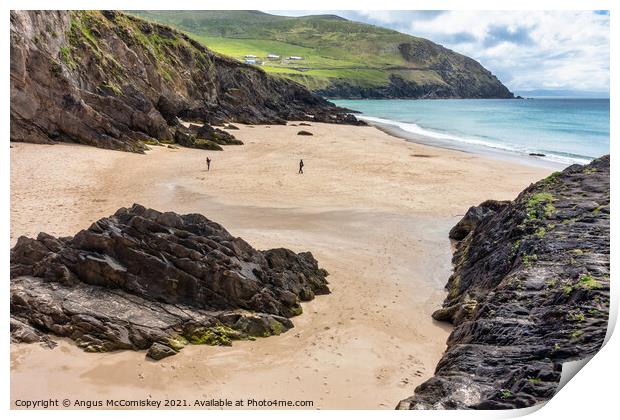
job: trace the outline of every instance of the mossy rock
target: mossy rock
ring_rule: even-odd
[[[85,352],[94,353],[101,353],[106,352],[105,348],[99,345],[87,345],[84,349]]]
[[[597,289],[602,287],[600,282],[593,277],[589,274],[584,274],[580,276],[579,281],[579,287],[583,288],[584,289]]]
[[[314,299],[315,295],[315,293],[311,290],[308,288],[304,289],[301,289],[298,295],[300,300],[305,301],[309,301]]]
[[[269,324],[269,329],[265,331],[264,336],[264,337],[268,337],[274,335],[280,335],[281,333],[285,331],[283,324],[276,320],[271,320]]]
[[[555,199],[550,193],[544,192],[539,192],[531,196],[526,203],[527,218],[531,220],[536,219],[543,217],[547,218],[552,216],[555,212],[555,208],[552,203]]]
[[[209,140],[213,142],[220,145],[243,145],[244,143],[240,140],[236,139],[224,138],[216,134],[215,134],[211,140]]]
[[[185,337],[191,344],[204,344],[216,346],[231,346],[233,340],[245,338],[243,334],[229,327],[220,324],[213,327],[204,328],[193,331],[191,335]]]
[[[166,339],[166,344],[171,348],[176,351],[183,349],[187,344],[188,346],[189,342],[185,337],[181,336],[176,336],[174,337],[170,337]]]
[[[141,141],[144,143],[144,144],[152,146],[157,146],[161,145],[159,141],[155,139],[151,138]]]
[[[223,150],[221,146],[214,142],[210,140],[202,139],[198,138],[193,142],[192,147],[201,149],[210,150],[220,151]]]
[[[225,140],[225,145],[242,145],[244,144],[243,141],[236,139],[227,139],[229,140]]]
[[[452,306],[439,309],[432,313],[432,318],[437,321],[444,322],[452,322],[455,314],[458,308],[457,304]]]
[[[236,330],[241,331],[246,334],[245,338],[249,337],[268,337],[274,335],[278,335],[293,327],[292,322],[287,318],[283,317],[259,316],[251,314],[248,314],[238,319],[234,326]]]

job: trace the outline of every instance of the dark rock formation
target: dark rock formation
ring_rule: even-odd
[[[433,42],[421,42],[417,41],[401,43],[398,47],[402,57],[407,61],[413,63],[426,63],[426,69],[434,71],[441,79],[443,83],[428,84],[424,86],[425,90],[420,91],[420,85],[400,77],[391,78],[390,85],[397,95],[415,95],[412,97],[440,98],[444,97],[459,98],[492,98],[509,99],[515,96],[493,74],[472,58],[459,54]]]
[[[236,138],[231,134],[218,128],[215,128],[207,124],[201,126],[190,124],[187,128],[183,126],[177,127],[175,134],[175,142],[183,146],[211,150],[222,150],[221,145],[240,145],[244,143]],[[234,129],[238,129],[236,126]]]
[[[320,89],[315,92],[329,98],[358,99],[385,99],[389,98],[404,99],[470,98],[477,99],[487,98],[506,99],[513,99],[514,95],[495,76],[476,61],[463,55],[458,54],[428,40],[427,44],[420,44],[404,43],[398,46],[404,59],[413,63],[428,62],[423,69],[410,69],[404,68],[400,70],[401,74],[391,73],[386,84],[378,86],[361,86],[345,80],[335,80],[326,88]],[[432,71],[441,79],[435,82],[412,80],[406,76],[410,73],[414,75],[417,70]],[[422,60],[417,56],[421,50],[432,49]]]
[[[263,70],[214,53],[187,36],[168,27],[151,23],[119,12],[105,11],[11,11],[11,140],[44,143],[60,141],[80,143],[99,147],[139,152],[146,148],[145,142],[171,142],[185,139],[185,145],[204,147],[204,142],[192,143],[182,130],[179,118],[201,123],[218,124],[228,121],[256,124],[261,123],[282,124],[287,120],[307,120],[361,125],[353,116],[290,80],[267,75]]]
[[[41,232],[36,240],[21,236],[11,252],[11,336],[14,341],[31,342],[42,341],[53,344],[49,334],[71,338],[87,351],[108,351],[120,349],[149,349],[149,355],[155,359],[174,354],[188,343],[229,345],[231,340],[278,334],[294,326],[288,318],[301,313],[300,300],[312,300],[316,294],[329,293],[325,273],[309,252],[297,254],[284,248],[258,252],[240,238],[233,237],[221,226],[198,214],[179,215],[171,212],[163,213],[134,204],[131,209],[121,208],[113,216],[99,220],[73,237],[56,238]]]
[[[463,239],[487,216],[500,210],[510,203],[507,201],[487,200],[479,205],[471,207],[466,213],[464,217],[450,230],[448,238],[459,241]]]
[[[168,345],[156,342],[155,341],[147,351],[147,356],[155,360],[160,360],[167,357],[172,356],[178,353],[178,350],[173,348]]]
[[[313,136],[313,133],[312,133],[308,131],[302,130],[298,132],[297,135],[306,136]]]
[[[610,183],[609,155],[584,166],[574,165],[528,187],[511,203],[485,202],[480,208],[472,208],[450,234],[459,241],[453,258],[454,272],[447,283],[448,295],[442,308],[433,314],[434,319],[453,322],[454,328],[447,342],[448,348],[436,368],[435,376],[416,388],[415,395],[399,404],[401,409],[505,409],[526,407],[548,400],[554,395],[560,378],[563,362],[582,359],[595,354],[601,346],[606,333],[609,309]]]
[[[420,99],[459,98],[486,98],[511,99],[515,97],[495,76],[476,61],[470,58],[452,51],[442,46],[429,41],[422,42],[418,41],[402,43],[397,47],[402,57],[408,62],[419,65],[424,63],[420,68],[414,69],[403,67],[399,72],[390,74],[387,83],[379,86],[361,86],[345,80],[334,80],[328,87],[315,91],[328,98],[364,99],[405,98]],[[414,80],[415,72],[420,70],[432,72],[438,77],[436,82]]]

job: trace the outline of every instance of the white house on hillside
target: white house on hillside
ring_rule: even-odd
[[[290,60],[303,60],[303,57],[299,56],[291,56],[287,58]]]
[[[267,57],[267,59],[280,59],[280,56],[278,55],[272,54],[268,54]]]
[[[247,54],[249,55],[245,55],[244,58],[249,59],[255,59],[258,57],[255,55]]]

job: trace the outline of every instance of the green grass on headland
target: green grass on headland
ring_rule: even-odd
[[[246,55],[253,55],[265,71],[290,78],[303,84],[312,90],[322,89],[339,82],[365,88],[381,87],[389,84],[390,76],[395,75],[419,85],[447,86],[449,82],[441,70],[447,64],[458,72],[464,72],[485,83],[490,76],[487,71],[472,60],[437,45],[430,41],[377,26],[351,21],[332,15],[324,15],[297,17],[276,16],[256,11],[135,11],[131,13],[146,19],[176,27],[214,51],[244,61]],[[413,53],[404,55],[398,47],[403,44],[409,44]],[[291,56],[301,56],[304,60],[287,60]],[[278,55],[279,59],[267,59],[268,54]]]

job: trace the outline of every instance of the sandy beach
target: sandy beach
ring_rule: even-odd
[[[447,232],[469,207],[488,199],[513,199],[525,186],[548,175],[553,169],[413,143],[394,137],[375,128],[312,123],[311,127],[285,126],[242,126],[232,133],[246,145],[226,147],[223,152],[155,147],[145,155],[98,149],[85,146],[11,143],[11,247],[20,235],[34,236],[41,231],[60,236],[71,235],[122,207],[137,203],[163,211],[200,212],[257,248],[287,247],[297,252],[310,250],[329,274],[331,294],[302,305],[305,313],[292,319],[296,328],[280,336],[236,343],[231,347],[190,346],[178,355],[158,362],[145,360],[145,352],[85,353],[65,339],[53,351],[34,344],[11,344],[11,400],[59,398],[82,399],[129,398],[181,399],[236,398],[312,400],[316,409],[392,409],[400,399],[410,396],[416,386],[430,377],[444,349],[450,326],[433,321],[430,315],[441,303],[445,295],[443,288],[451,271],[451,250]],[[304,175],[297,174],[299,158],[305,160]],[[300,128],[312,132],[314,136],[297,136]],[[212,157],[211,171],[206,171],[205,156]]]

